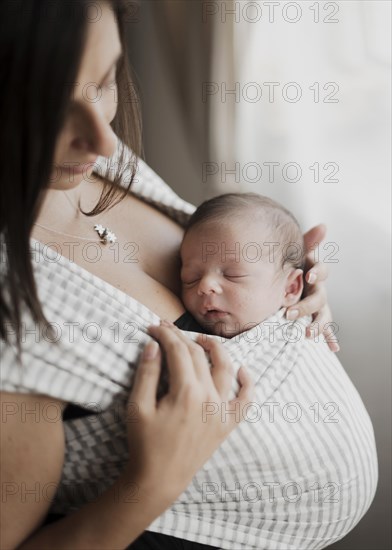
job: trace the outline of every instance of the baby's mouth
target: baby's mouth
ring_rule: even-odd
[[[208,308],[204,310],[204,317],[208,319],[218,318],[218,319],[226,316],[230,314],[229,313],[219,309],[209,308]]]

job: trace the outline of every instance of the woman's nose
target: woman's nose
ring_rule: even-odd
[[[82,126],[81,124],[80,130],[73,140],[72,145],[79,150],[83,150],[104,157],[110,157],[115,153],[118,139],[105,115],[101,112],[97,106],[92,106],[88,118]]]
[[[217,279],[213,277],[209,276],[205,277],[203,277],[200,281],[198,288],[198,295],[201,296],[204,294],[209,294],[213,293],[220,294],[222,291],[221,287]]]

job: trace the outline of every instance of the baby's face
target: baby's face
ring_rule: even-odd
[[[199,323],[211,333],[227,337],[231,337],[255,326],[277,311],[285,302],[287,276],[279,266],[279,258],[267,253],[273,249],[262,244],[268,240],[262,224],[247,220],[228,224],[206,224],[193,228],[186,234],[181,247],[182,269],[181,267],[182,297],[185,306]]]

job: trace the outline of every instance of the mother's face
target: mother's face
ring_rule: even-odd
[[[73,91],[63,127],[57,140],[55,151],[53,171],[51,177],[50,188],[66,190],[75,187],[92,174],[94,160],[99,156],[108,157],[115,153],[117,138],[110,125],[115,116],[117,108],[116,64],[121,52],[121,46],[116,19],[110,7],[106,2],[95,4],[95,8],[99,5],[99,15],[95,14],[89,19],[86,42],[76,83],[72,84]]]

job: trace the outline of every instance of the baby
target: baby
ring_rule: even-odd
[[[283,307],[293,306],[300,299],[303,287],[304,247],[302,233],[296,220],[290,212],[271,199],[255,193],[230,193],[218,196],[202,203],[189,219],[180,250],[181,262],[182,299],[187,311],[176,323],[179,328],[196,331],[201,331],[230,338],[259,324]]]
[[[304,317],[288,323],[283,315],[285,307],[295,304],[301,296],[303,285],[304,249],[301,231],[292,215],[276,202],[255,193],[221,195],[203,203],[190,218],[181,247],[182,299],[187,312],[175,322],[180,329],[213,333],[212,339],[223,337],[222,345],[230,355],[234,373],[242,365],[246,366],[254,382],[254,396],[242,411],[213,399],[204,403],[201,413],[203,422],[211,415],[219,415],[223,423],[228,415],[235,414],[239,425],[195,476],[186,490],[171,507],[148,528],[153,531],[164,532],[175,525],[186,538],[227,550],[272,548],[276,549],[325,548],[346,534],[370,505],[377,483],[377,461],[372,426],[362,402],[336,357],[324,342],[303,337],[310,318]],[[267,326],[251,331],[251,327],[265,322]],[[236,395],[237,387],[233,382],[232,397]],[[185,326],[191,319],[196,326]]]

